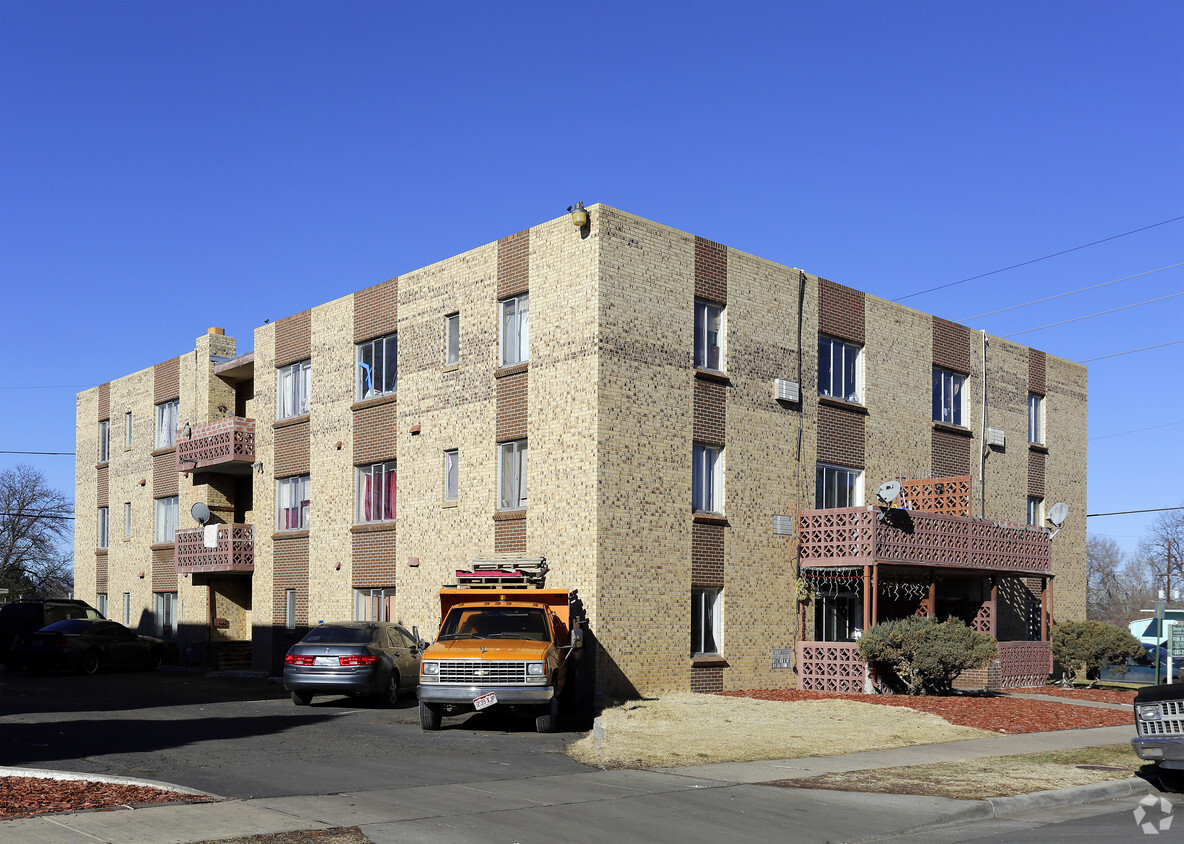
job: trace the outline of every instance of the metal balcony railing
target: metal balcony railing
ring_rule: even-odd
[[[255,460],[255,419],[240,417],[229,417],[198,424],[178,432],[176,443],[177,471],[222,470],[245,472]]]
[[[253,524],[222,524],[207,526],[212,531],[216,528],[216,542],[206,544],[206,529],[177,530],[175,540],[175,565],[178,573],[235,572],[254,572]]]

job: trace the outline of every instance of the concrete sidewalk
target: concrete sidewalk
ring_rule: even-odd
[[[440,786],[385,788],[344,793],[189,804],[41,816],[0,822],[0,838],[12,844],[77,844],[90,841],[117,844],[174,844],[304,830],[357,827],[373,842],[418,841],[539,842],[678,839],[682,842],[784,840],[791,818],[795,840],[853,840],[1005,815],[1038,807],[1095,801],[1154,790],[1141,778],[986,801],[761,787],[757,783],[829,773],[1030,752],[1126,743],[1133,736],[1131,726],[1001,736],[843,755],[649,770],[614,770],[539,777],[511,777]],[[0,769],[0,775],[17,775],[13,769]]]

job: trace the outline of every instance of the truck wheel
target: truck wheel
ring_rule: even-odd
[[[440,706],[419,702],[419,715],[421,728],[426,731],[434,731],[440,729],[442,718],[442,712]]]
[[[536,730],[540,733],[551,733],[556,731],[558,727],[558,712],[557,701],[553,700],[552,702],[541,709],[535,720]]]

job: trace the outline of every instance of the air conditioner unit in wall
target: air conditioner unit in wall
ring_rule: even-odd
[[[989,446],[1002,448],[1005,447],[1005,434],[1003,430],[995,428],[987,428],[987,443]]]
[[[773,535],[793,536],[794,532],[794,517],[789,515],[773,515]]]
[[[775,400],[796,403],[800,401],[800,392],[798,383],[782,379],[774,379],[774,396]]]

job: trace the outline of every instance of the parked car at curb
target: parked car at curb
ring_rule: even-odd
[[[24,665],[31,673],[48,668],[69,668],[93,675],[106,667],[130,667],[154,670],[161,664],[168,652],[166,643],[159,639],[141,635],[118,623],[100,618],[74,618],[55,622],[38,631],[18,634],[13,643],[11,657],[14,663]]]
[[[22,600],[0,605],[0,659],[9,669],[21,667],[12,660],[10,650],[15,637],[20,633],[37,631],[54,622],[74,618],[103,619],[102,613],[81,599],[34,599]]]
[[[1177,675],[1174,679],[1169,672],[1168,650],[1164,645],[1150,645],[1143,643],[1144,654],[1136,658],[1128,659],[1123,663],[1103,667],[1098,678],[1102,681],[1108,681],[1154,685],[1156,681],[1156,660],[1159,664],[1158,669],[1159,683],[1164,684],[1177,680],[1184,682],[1184,659],[1176,658],[1172,660],[1172,667]]]
[[[415,688],[418,681],[420,655],[428,644],[419,639],[418,631],[409,632],[401,625],[385,622],[334,622],[318,625],[287,652],[283,672],[284,689],[291,693],[292,702],[299,706],[308,706],[315,695],[334,695],[373,696],[386,706],[397,706],[400,695]]]

